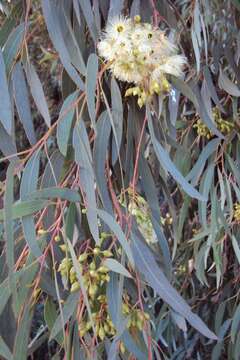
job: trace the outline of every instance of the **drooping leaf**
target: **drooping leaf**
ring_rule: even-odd
[[[97,81],[98,69],[98,57],[93,53],[89,56],[87,64],[86,85],[86,94],[87,98],[88,110],[91,120],[93,128],[96,130],[95,119],[96,115],[95,102],[95,94]]]
[[[37,212],[41,210],[49,205],[49,202],[45,200],[28,200],[26,201],[19,201],[14,203],[12,209],[12,219],[15,220],[15,219],[30,215]],[[4,210],[0,210],[0,220],[1,222],[4,218]]]
[[[54,339],[60,332],[64,327],[67,322],[74,313],[76,308],[79,297],[79,293],[77,292],[78,293],[73,293],[69,295],[62,309],[62,314],[61,312],[55,321],[55,322],[52,328],[50,336],[50,339]]]
[[[63,36],[61,32],[61,25],[58,18],[58,13],[56,10],[56,6],[60,6],[56,0],[52,1],[48,0],[42,0],[42,5],[44,17],[50,37],[53,43],[55,48],[58,52],[63,65],[65,69],[75,84],[82,90],[84,90],[84,84],[75,68],[72,66],[71,59],[66,46]]]
[[[95,42],[96,42],[98,37],[98,33],[94,17],[90,0],[78,0],[82,11],[84,15],[86,22],[90,31],[92,37]]]
[[[4,127],[8,134],[11,134],[12,126],[12,107],[9,92],[7,80],[5,64],[3,56],[1,49],[0,50],[0,81],[1,85],[0,90],[0,96],[1,100],[0,105],[0,121]]]
[[[160,163],[166,171],[170,173],[175,180],[180,184],[185,192],[190,196],[194,198],[198,199],[202,201],[206,201],[206,198],[202,195],[189,183],[187,181],[175,166],[171,160],[167,152],[166,151],[160,144],[156,138],[154,132],[151,118],[148,115],[149,123],[149,128],[153,145],[156,155]]]
[[[93,155],[93,159],[97,185],[101,198],[104,208],[111,214],[113,214],[112,204],[110,198],[107,186],[105,175],[105,165],[109,140],[111,129],[111,125],[108,116],[108,114],[105,110],[99,117],[97,123],[97,134],[96,139],[94,145]]]
[[[240,91],[239,87],[230,80],[227,75],[223,72],[221,68],[220,67],[219,80],[218,78],[219,87],[223,89],[229,94],[233,96],[239,97],[240,95]]]
[[[29,193],[29,198],[34,199],[51,199],[58,198],[72,202],[80,202],[80,196],[78,192],[74,190],[67,188],[61,188],[53,187],[51,188],[47,188],[33,192]]]
[[[69,137],[75,112],[76,106],[75,102],[79,94],[78,90],[68,96],[65,100],[60,111],[57,129],[57,141],[59,149],[65,157],[67,153]]]
[[[12,31],[7,40],[7,41],[4,46],[3,51],[3,55],[6,67],[6,71],[8,75],[10,71],[12,66],[13,66],[13,62],[17,55],[20,49],[23,39],[26,26],[26,24],[25,23],[21,23]]]
[[[112,117],[112,124],[114,136],[114,140],[113,155],[113,163],[115,163],[118,157],[120,149],[122,139],[123,125],[123,111],[122,98],[120,90],[118,85],[115,79],[113,77],[111,80],[111,95],[112,109],[111,113]]]
[[[117,260],[113,259],[105,259],[103,263],[105,266],[109,268],[109,270],[113,271],[127,277],[132,278],[132,277],[128,270],[120,263]]]
[[[136,264],[137,269],[143,274],[145,279],[152,288],[160,295],[162,299],[178,313],[182,315],[190,324],[205,336],[216,341],[217,339],[216,335],[211,331],[208,328],[204,323],[197,315],[192,312],[190,307],[178,293],[171,285],[168,281],[164,274],[159,267],[156,262],[153,255],[147,246],[141,241],[138,238],[133,232],[132,234],[132,240],[131,247],[134,255],[134,259]]]
[[[40,152],[36,151],[28,161],[22,175],[20,190],[20,197],[22,201],[28,200],[30,193],[36,190],[38,181],[40,161]],[[38,257],[42,255],[42,253],[37,242],[34,219],[32,215],[22,217],[22,223],[26,241],[28,243],[29,247],[34,255]]]
[[[13,360],[26,360],[27,356],[28,348],[28,343],[30,332],[31,324],[33,313],[33,309],[30,305],[26,305],[21,319],[18,324],[18,328],[15,341],[14,348]]]
[[[11,360],[12,358],[12,354],[10,350],[0,335],[0,357],[1,355],[4,359],[8,360]]]
[[[36,143],[36,138],[33,125],[33,121],[31,113],[30,104],[28,96],[28,91],[23,70],[20,62],[15,64],[12,74],[13,87],[15,102],[20,120],[22,123],[27,136],[30,143],[32,145]]]
[[[131,248],[128,241],[125,236],[120,226],[119,225],[112,216],[105,211],[103,210],[98,209],[97,212],[98,216],[103,220],[103,222],[107,224],[110,229],[116,236],[118,240],[125,252],[132,266],[134,266],[134,259],[132,253]]]
[[[86,130],[82,118],[76,125],[74,129],[73,136],[73,145],[75,152],[75,160],[80,168],[80,180],[82,189],[85,193],[86,199],[85,206],[86,204],[88,222],[90,230],[97,244],[99,244],[99,235],[98,222],[96,208],[96,201],[94,180],[94,173],[92,163],[92,159],[91,152]]]
[[[25,70],[29,86],[30,86],[31,93],[33,97],[35,103],[40,113],[44,119],[47,126],[50,127],[51,123],[51,120],[49,112],[47,103],[41,82],[33,65],[29,63],[25,63]]]

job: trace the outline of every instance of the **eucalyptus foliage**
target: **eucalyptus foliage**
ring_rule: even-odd
[[[239,144],[240,50],[240,0],[213,1],[205,0],[52,0],[30,1],[13,0],[0,2],[1,17],[0,38],[0,148],[1,155],[0,270],[0,358],[17,360],[50,358],[55,359],[240,359],[240,344],[239,266],[240,262],[240,148]],[[183,57],[178,57],[185,66],[183,72],[164,72],[165,91],[160,91],[161,83],[154,83],[149,101],[143,97],[143,88],[127,88],[123,73],[114,78],[114,65],[98,55],[98,45],[106,25],[118,15],[153,25],[152,29],[174,43],[174,57],[178,47]],[[53,104],[47,93],[51,85],[48,78],[53,78],[60,96]],[[48,75],[47,84],[43,74]]]

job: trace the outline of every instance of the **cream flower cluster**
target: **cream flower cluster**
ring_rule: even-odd
[[[142,23],[140,16],[136,16],[133,20],[120,16],[111,20],[107,25],[104,33],[98,45],[99,55],[107,61],[112,72],[115,77],[122,81],[135,84],[136,86],[129,88],[126,92],[126,96],[134,95],[138,95],[138,103],[140,107],[144,105],[151,98],[154,93],[158,94],[170,91],[170,85],[166,77],[168,73],[178,77],[182,75],[183,66],[186,64],[186,57],[177,54],[177,48],[173,43],[169,41],[164,32],[148,23]]]

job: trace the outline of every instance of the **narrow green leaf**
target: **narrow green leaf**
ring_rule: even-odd
[[[62,311],[62,317],[61,314],[60,314],[55,321],[55,322],[52,328],[50,336],[50,340],[54,339],[60,332],[62,330],[63,330],[65,325],[70,318],[74,313],[79,299],[79,292],[70,294],[64,304]],[[63,324],[62,321],[62,319],[63,320]],[[63,319],[62,318],[63,315]]]
[[[143,274],[145,279],[148,283],[161,297],[165,302],[173,308],[176,312],[180,314],[196,329],[205,336],[216,341],[217,339],[216,335],[211,331],[208,328],[204,323],[197,315],[192,312],[190,307],[178,293],[171,285],[168,281],[164,274],[159,267],[156,262],[153,255],[150,250],[144,242],[140,241],[134,233],[132,233],[132,240],[131,247],[134,255],[134,259],[136,264],[137,269]]]
[[[218,82],[219,87],[224,90],[229,94],[233,96],[239,97],[240,95],[240,91],[239,87],[228,78],[227,75],[223,72],[221,68],[220,69],[220,70]]]
[[[12,359],[12,355],[10,350],[0,335],[0,356],[4,357],[6,360],[10,360]]]
[[[16,296],[15,289],[15,285],[13,276],[14,268],[14,243],[13,220],[13,210],[12,205],[13,207],[14,193],[14,165],[10,163],[7,171],[6,184],[6,190],[4,200],[4,222],[6,242],[6,258],[8,267],[9,283],[11,291]],[[14,297],[14,302],[16,299]]]
[[[236,238],[232,233],[232,236],[231,236],[233,248],[239,264],[240,266],[240,248]]]
[[[90,0],[78,0],[82,11],[89,29],[92,37],[95,42],[96,42],[98,38],[98,34],[94,17]]]
[[[49,205],[49,202],[45,200],[30,200],[28,201],[19,201],[14,203],[12,209],[12,220],[26,216],[30,215],[41,210]],[[3,221],[4,217],[4,210],[0,210],[0,221]]]
[[[3,55],[6,67],[6,71],[8,75],[13,65],[13,62],[17,55],[20,49],[23,39],[26,25],[25,22],[19,25],[11,32],[5,45],[4,44]]]
[[[112,204],[110,198],[108,189],[106,181],[105,170],[105,164],[107,155],[107,151],[109,144],[109,139],[111,131],[111,126],[108,115],[107,111],[104,111],[99,117],[96,125],[97,129],[97,134],[96,139],[94,145],[93,154],[93,158],[96,180],[97,186],[100,194],[101,200],[105,209],[111,214],[113,214]]]
[[[235,339],[238,332],[240,321],[240,304],[239,304],[236,309],[234,313],[234,314],[231,327],[231,339],[234,344],[235,340]]]
[[[13,360],[26,360],[27,358],[28,347],[28,343],[30,332],[31,325],[33,314],[33,308],[31,308],[31,305],[27,305],[24,310],[23,316],[22,317],[18,324],[18,328],[15,340]]]
[[[206,162],[209,157],[217,148],[220,142],[221,141],[217,138],[215,139],[213,139],[210,141],[208,143],[203,149],[197,161],[191,170],[186,177],[187,182],[188,181],[192,181],[193,184],[196,184],[204,168]]]
[[[16,145],[13,138],[7,132],[1,123],[0,121],[0,140],[1,138],[0,144],[0,148],[5,157],[6,156],[12,155],[17,153]],[[16,155],[15,156],[11,156],[10,161],[13,162],[17,160],[18,158]],[[1,158],[0,160],[0,164],[2,162]]]
[[[152,121],[149,115],[148,116],[149,123],[149,127],[151,138],[156,155],[160,163],[166,171],[170,173],[175,180],[180,184],[185,192],[190,196],[194,198],[198,199],[202,201],[206,201],[206,198],[202,195],[189,183],[188,182],[174,165],[165,149],[163,148],[157,140],[155,136],[153,128]]]
[[[107,225],[116,236],[118,240],[125,252],[132,266],[134,266],[134,259],[132,253],[131,248],[120,226],[119,225],[112,216],[107,213],[106,211],[98,209],[97,212],[98,216],[102,219],[103,222],[107,224]]]
[[[20,62],[17,62],[14,67],[12,74],[13,89],[16,107],[18,112],[19,118],[23,126],[29,141],[31,145],[36,144],[36,138],[34,130],[29,99],[28,95],[28,91],[24,74],[22,67]]]
[[[41,0],[42,5],[43,13],[49,34],[55,48],[59,54],[62,63],[65,69],[75,84],[77,84],[80,89],[84,91],[85,87],[83,82],[81,78],[76,70],[72,65],[71,59],[66,46],[61,30],[61,25],[59,22],[58,13],[56,9],[56,4],[58,3],[48,0]]]
[[[44,310],[44,318],[50,332],[51,332],[58,316],[56,306],[53,300],[49,297],[48,297],[45,303]],[[60,331],[55,337],[55,340],[61,345],[63,342],[63,335]]]
[[[20,190],[20,197],[23,202],[28,199],[30,193],[36,190],[38,181],[40,161],[40,152],[36,151],[28,161],[22,175]],[[39,246],[37,242],[35,227],[34,219],[32,215],[27,215],[29,216],[22,217],[22,222],[25,238],[27,243],[33,254],[36,258],[41,257],[42,253]]]
[[[12,126],[12,107],[9,92],[6,74],[6,70],[2,52],[0,48],[0,84],[1,82],[0,91],[0,99],[1,97],[0,106],[0,120],[1,122],[8,134],[11,134]]]
[[[25,63],[25,70],[29,86],[30,86],[31,93],[35,103],[47,126],[50,127],[51,125],[51,120],[49,112],[47,103],[41,82],[33,65],[29,63]]]
[[[113,271],[122,275],[129,278],[133,278],[132,277],[128,270],[120,263],[117,260],[113,259],[105,259],[103,263],[105,266],[109,268],[109,270]]]
[[[214,85],[212,79],[210,71],[208,67],[206,66],[205,65],[203,72],[204,72],[204,76],[207,84],[207,87],[214,102],[218,107],[221,111],[221,112],[225,113],[224,109],[219,99]]]
[[[111,111],[112,117],[112,124],[114,135],[114,141],[115,147],[113,147],[113,158],[112,160],[114,164],[118,158],[122,140],[123,124],[123,111],[122,98],[120,90],[118,85],[115,79],[113,77],[111,80],[111,99],[112,107]]]
[[[99,232],[97,215],[96,208],[95,181],[92,163],[92,158],[90,146],[85,126],[82,119],[76,125],[74,129],[73,136],[73,145],[75,152],[75,160],[80,168],[80,177],[81,187],[85,194],[85,204],[87,211],[86,215],[88,220],[88,224],[91,232],[97,244],[99,244]]]
[[[177,78],[173,76],[171,76],[171,82],[175,88],[179,91],[190,100],[192,101],[196,108],[198,106],[198,102],[196,97],[193,91],[189,85],[179,78]]]
[[[64,101],[64,102],[60,111],[58,123],[57,128],[57,141],[59,149],[64,156],[66,156],[68,147],[69,138],[76,107],[76,106],[75,102],[79,94],[78,90],[68,96]]]
[[[96,131],[95,116],[96,118],[95,99],[95,94],[97,82],[98,70],[98,58],[96,54],[93,53],[89,56],[87,64],[86,85],[86,91],[88,110],[93,127]]]
[[[53,187],[51,188],[47,188],[33,192],[29,194],[28,198],[37,199],[51,199],[58,198],[72,202],[80,202],[80,196],[78,192],[74,190],[67,188],[61,188]]]

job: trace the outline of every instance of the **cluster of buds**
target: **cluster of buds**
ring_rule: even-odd
[[[149,206],[145,199],[137,193],[133,193],[133,192],[130,188],[128,189],[129,201],[128,210],[131,215],[135,216],[140,231],[144,238],[148,244],[153,244],[157,242],[157,237],[152,224]],[[171,225],[173,220],[170,214],[166,212],[166,216],[160,218],[160,221],[163,226]],[[124,202],[121,198],[120,201],[124,207]]]
[[[235,203],[234,206],[234,218],[236,222],[240,222],[240,203]]]
[[[78,258],[78,264],[83,280],[83,284],[87,293],[92,317],[92,319],[89,318],[89,315],[86,308],[79,322],[79,335],[82,339],[87,333],[95,334],[101,342],[106,338],[111,338],[116,335],[116,330],[110,316],[106,294],[107,284],[110,281],[109,270],[104,264],[104,260],[113,257],[113,253],[109,250],[101,250],[100,247],[96,246],[93,248],[87,247],[85,251],[80,254]],[[134,334],[137,330],[142,331],[145,323],[149,319],[149,315],[134,305],[131,304],[130,297],[125,293],[123,297],[122,312],[123,316],[128,319],[127,326],[130,332]],[[65,256],[61,262],[58,268],[63,280],[63,284],[70,289],[71,293],[80,289],[80,287],[75,269],[72,261],[68,254],[68,249],[64,247]],[[125,346],[123,342],[119,342],[119,350],[122,354],[125,352]],[[101,244],[110,235],[102,232],[101,237]]]
[[[92,305],[92,317],[94,326],[96,333],[100,340],[104,340],[106,336],[107,337],[111,337],[115,335],[116,331],[112,321],[109,315],[106,296],[107,295],[103,294],[96,297],[94,305],[93,303]],[[80,337],[83,337],[88,331],[92,331],[92,323],[88,317],[86,313],[84,318],[79,325],[79,333]]]
[[[123,303],[122,308],[122,313],[129,318],[127,325],[127,326],[130,331],[130,332],[134,332],[136,328],[137,329],[141,331],[143,330],[144,324],[146,320],[149,320],[149,314],[145,312],[138,308],[134,308],[130,307],[128,303]]]
[[[95,330],[97,335],[99,339],[103,340],[107,337],[111,337],[116,335],[116,330],[112,321],[109,314],[106,295],[102,294],[97,297],[92,305],[92,317]],[[122,305],[122,312],[123,316],[128,318],[127,326],[130,332],[134,334],[136,330],[143,331],[144,323],[150,319],[149,314],[144,312],[140,309],[133,306],[129,305],[129,296],[125,295],[125,300]],[[79,326],[79,334],[81,338],[89,331],[93,331],[92,327],[92,323],[88,317],[88,313],[85,313],[84,317]],[[123,354],[125,351],[124,343],[120,343],[120,350]]]
[[[171,88],[166,75],[171,74],[178,77],[182,75],[182,71],[183,67],[186,63],[186,57],[177,54],[177,48],[166,36],[164,32],[148,23],[142,23],[139,14],[133,19],[125,18],[121,16],[114,18],[108,23],[101,39],[98,45],[99,54],[105,59],[114,76],[118,79],[125,82],[136,85],[126,90],[126,96],[134,95],[138,96],[138,104],[141,108],[147,101],[149,101],[154,93],[159,94],[169,92]]]
[[[223,119],[220,112],[217,108],[214,108],[212,112],[213,118],[216,126],[219,131],[225,135],[227,135],[231,132],[235,125],[231,122]],[[196,130],[198,135],[204,137],[209,140],[210,139],[214,136],[214,135],[203,122],[199,119],[198,119],[196,123],[192,126],[197,129]]]
[[[147,243],[153,243],[157,242],[157,237],[153,228],[152,222],[151,221],[150,210],[148,205],[146,201],[143,197],[136,193],[133,194],[132,190],[128,188],[128,192],[130,199],[128,207],[128,210],[131,215],[135,216],[137,222],[139,226],[139,229]]]
[[[93,301],[97,295],[101,293],[102,289],[110,279],[109,274],[109,269],[105,266],[103,264],[104,259],[114,256],[110,250],[100,250],[99,246],[93,249],[89,249],[85,252],[80,255],[78,259],[79,263],[79,267],[81,271],[83,279],[83,283],[88,294],[91,301]],[[68,256],[66,251],[66,256],[61,262],[58,269],[63,279],[63,283],[67,283],[68,280],[71,286],[70,289],[71,292],[77,291],[80,287],[80,285],[78,281],[76,272],[71,259]]]

